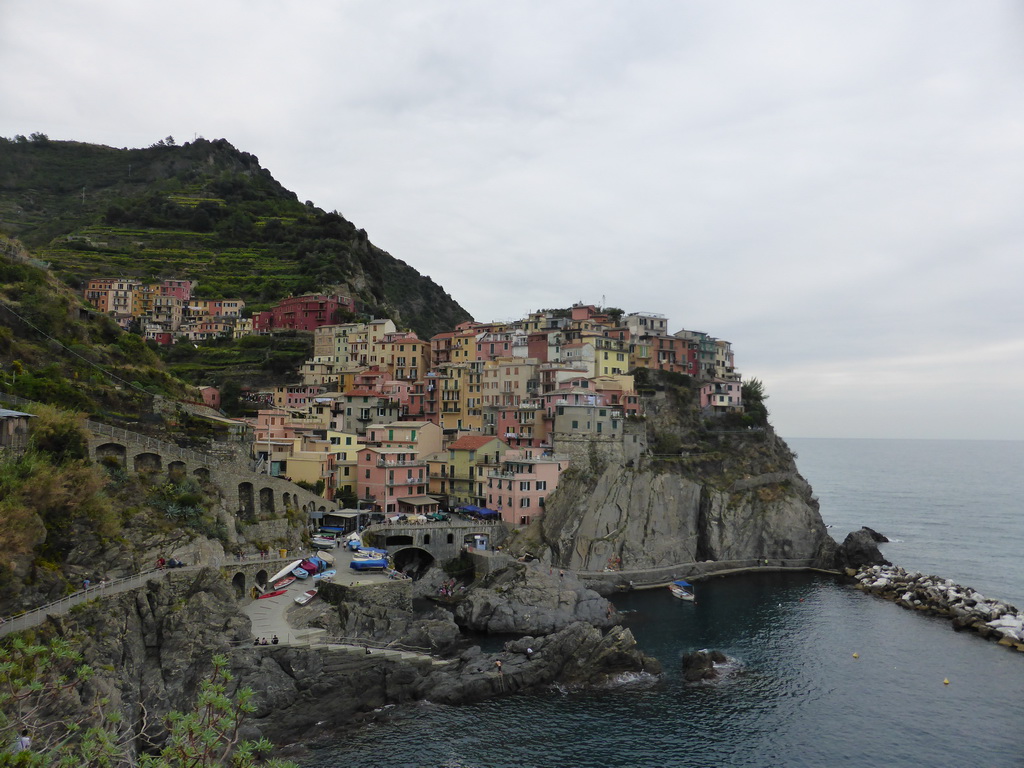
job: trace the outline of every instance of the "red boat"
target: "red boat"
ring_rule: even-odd
[[[280,589],[275,591],[269,592],[259,595],[258,599],[262,599],[274,597],[285,593],[287,591],[284,589]]]
[[[293,576],[288,576],[281,579],[274,583],[274,589],[284,589],[297,579]]]

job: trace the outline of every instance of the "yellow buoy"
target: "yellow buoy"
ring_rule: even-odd
[[[855,652],[852,655],[854,659],[859,658],[859,654]]]
[[[947,677],[943,680],[943,684],[945,685],[949,685],[950,683],[950,682]]]

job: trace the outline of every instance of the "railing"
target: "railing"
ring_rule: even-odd
[[[30,610],[6,617],[0,617],[0,637],[39,625],[50,615],[65,615],[75,606],[97,598],[109,597],[141,587],[148,581],[155,578],[163,578],[169,573],[183,573],[194,572],[208,567],[219,568],[227,568],[251,564],[271,565],[292,562],[297,558],[291,557],[271,557],[261,558],[256,555],[245,555],[240,558],[234,557],[217,558],[208,563],[184,566],[147,569],[136,574],[108,581],[104,580],[59,599]]]

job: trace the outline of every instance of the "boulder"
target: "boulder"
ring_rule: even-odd
[[[620,620],[610,602],[599,594],[581,584],[573,573],[543,566],[537,563],[520,563],[516,562],[492,574],[480,585],[471,590],[455,609],[455,620],[466,629],[491,633],[543,635],[556,632],[579,620],[603,629],[612,626]]]
[[[863,529],[849,533],[836,552],[833,567],[837,570],[842,570],[848,567],[857,567],[865,565],[891,565],[890,561],[886,560],[881,553],[876,542],[868,531]]]
[[[719,650],[701,650],[684,654],[682,661],[683,678],[688,682],[693,682],[716,679],[720,676],[720,672],[716,666],[727,662],[727,656]]]

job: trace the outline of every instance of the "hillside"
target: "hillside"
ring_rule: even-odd
[[[282,187],[253,155],[237,150],[225,140],[199,140],[179,146],[164,141],[146,149],[121,149],[75,142],[53,141],[37,134],[31,139],[0,139],[0,232],[19,238],[38,258],[49,263],[57,276],[75,289],[91,276],[128,277],[144,279],[186,278],[198,281],[197,298],[242,297],[250,311],[258,311],[291,294],[333,289],[357,299],[359,310],[375,316],[387,317],[427,338],[470,318],[467,312],[433,281],[369,242],[367,234],[336,212],[326,212]]]

